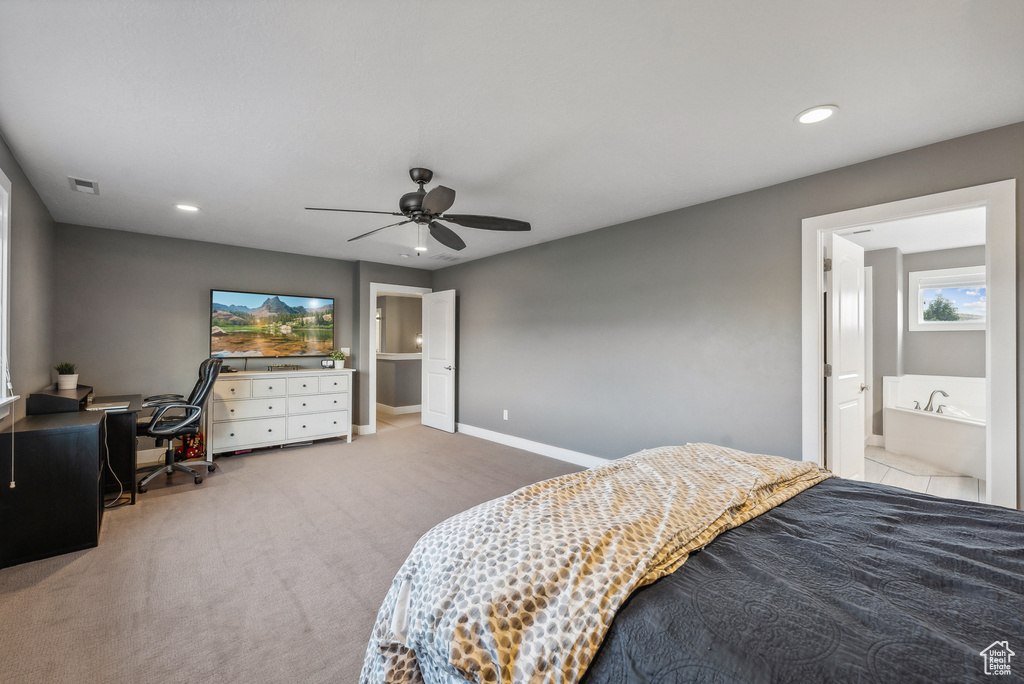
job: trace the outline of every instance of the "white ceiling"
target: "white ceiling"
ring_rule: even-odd
[[[899,248],[904,254],[982,245],[986,244],[986,207],[973,207],[964,209],[917,216],[847,229],[837,232],[868,251],[892,248]]]
[[[531,221],[533,232],[503,234],[452,226],[469,245],[458,257],[472,259],[648,216],[1024,119],[1024,3],[1019,0],[703,0],[644,2],[518,0],[514,2],[314,0],[0,0],[0,130],[56,221],[331,257],[433,268],[448,266],[454,253],[432,241],[426,257],[404,259],[416,242],[413,226],[392,228],[352,244],[346,239],[390,222],[386,216],[305,212],[305,205],[393,211],[401,194],[416,189],[406,173],[412,165],[432,168],[435,181],[459,192],[452,212],[505,216]],[[814,127],[793,123],[797,112],[824,102],[840,106],[838,116]],[[100,182],[99,197],[72,192],[69,175]],[[180,201],[203,208],[191,216],[173,208]]]

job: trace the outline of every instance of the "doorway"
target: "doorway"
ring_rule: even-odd
[[[985,391],[987,383],[985,357],[986,300],[985,271],[986,207],[978,206],[841,230],[836,233],[864,250],[865,284],[878,286],[865,291],[865,317],[868,324],[865,349],[870,359],[878,358],[877,370],[864,373],[869,389],[866,394],[864,479],[927,494],[977,502],[985,499]]]
[[[988,320],[985,331],[985,478],[987,485],[983,500],[1009,507],[1017,507],[1016,308],[1015,240],[1016,236],[1015,180],[1005,181],[807,219],[803,220],[802,259],[803,271],[802,304],[803,336],[802,370],[803,422],[803,458],[830,468],[837,454],[829,454],[826,446],[827,382],[823,382],[826,357],[825,313],[821,305],[825,290],[825,277],[822,265],[826,245],[833,234],[848,233],[889,222],[978,207],[985,210],[985,253]]]
[[[420,423],[421,368],[422,358],[421,304],[423,295],[431,293],[432,289],[379,283],[370,283],[370,292],[372,321],[368,321],[369,347],[373,354],[368,372],[369,395],[369,434]]]

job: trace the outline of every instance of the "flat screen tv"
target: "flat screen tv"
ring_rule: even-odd
[[[223,358],[242,357],[272,357],[327,356],[334,346],[334,298],[211,290],[211,323],[210,356]]]

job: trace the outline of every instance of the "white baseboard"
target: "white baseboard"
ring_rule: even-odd
[[[460,433],[528,451],[548,457],[588,468],[608,463],[608,459],[598,457],[525,439],[469,425],[458,423],[456,430]]]
[[[867,446],[871,446],[884,448],[885,444],[884,436],[875,434],[873,434],[867,438],[866,443]]]
[[[375,434],[376,430],[372,429],[370,425],[359,425],[353,424],[354,434],[359,435]]]
[[[163,464],[165,459],[166,447],[153,447],[155,448],[137,449],[137,467],[142,467]]]
[[[421,405],[408,405],[395,407],[380,403],[376,404],[378,413],[382,413],[390,415],[400,415],[421,412]]]

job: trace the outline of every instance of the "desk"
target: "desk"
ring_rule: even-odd
[[[0,434],[0,469],[4,474],[0,489],[0,568],[7,566],[97,546],[103,511],[101,488],[103,467],[104,420],[102,412],[74,411],[27,416],[14,424],[14,489],[9,488],[12,452],[12,432],[6,431]]]
[[[112,395],[95,397],[94,403],[107,402],[129,402],[129,407],[124,410],[107,412],[107,446],[109,450],[110,469],[104,475],[104,494],[117,494],[123,485],[123,492],[130,495],[130,504],[135,504],[137,489],[136,479],[137,457],[137,446],[136,429],[138,413],[142,410],[142,395]],[[110,470],[116,475],[116,479],[110,475]],[[103,411],[92,412],[102,415]]]

